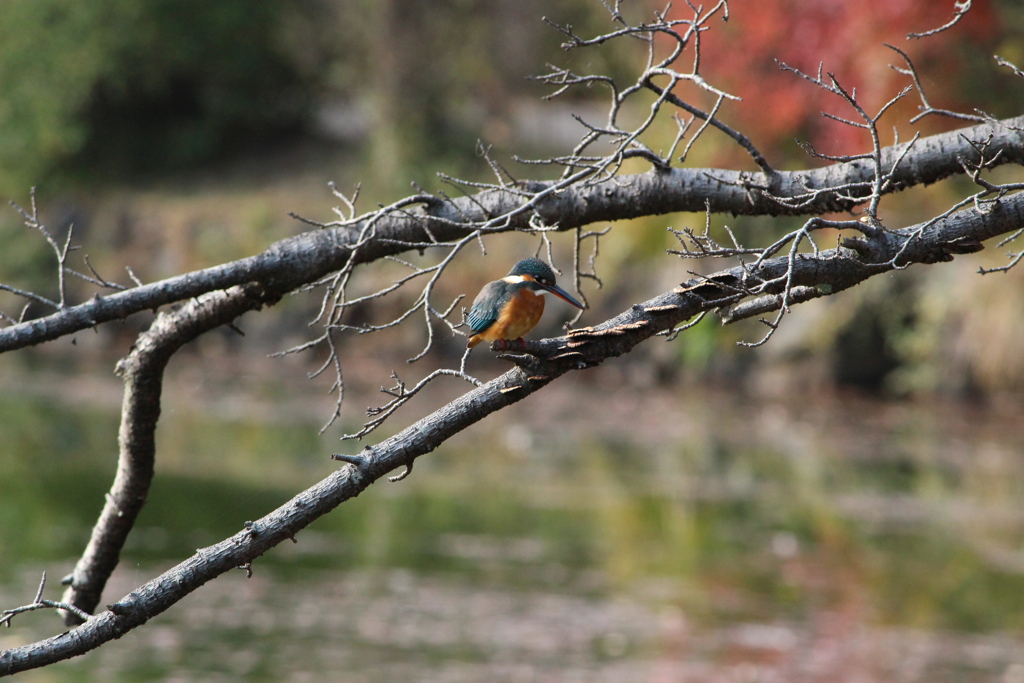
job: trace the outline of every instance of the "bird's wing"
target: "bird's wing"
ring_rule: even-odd
[[[495,323],[500,315],[500,309],[492,303],[501,297],[503,284],[499,281],[490,283],[483,288],[474,301],[473,305],[467,317],[468,322],[473,334],[479,334]]]

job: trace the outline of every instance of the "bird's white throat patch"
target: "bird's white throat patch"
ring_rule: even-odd
[[[531,278],[530,279],[517,275],[510,275],[503,278],[503,281],[509,284],[517,284],[525,282],[537,282]],[[536,296],[542,296],[552,293],[542,287],[537,288],[531,288],[528,290]]]

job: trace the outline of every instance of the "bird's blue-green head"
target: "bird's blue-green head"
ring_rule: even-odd
[[[556,278],[554,273],[548,264],[538,258],[528,258],[516,262],[509,273],[509,276],[522,276],[527,275],[540,282],[555,283]]]
[[[514,265],[506,279],[507,282],[515,279],[534,290],[539,294],[543,294],[549,292],[555,295],[580,309],[585,309],[584,305],[579,302],[556,284],[555,274],[548,264],[537,258],[527,258],[519,261]]]

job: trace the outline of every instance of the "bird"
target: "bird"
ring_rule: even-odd
[[[556,285],[554,273],[548,264],[536,257],[517,261],[506,277],[486,284],[475,299],[466,319],[472,332],[467,345],[471,348],[484,341],[514,340],[522,344],[522,337],[536,326],[542,316],[545,304],[544,295],[551,293],[583,311],[586,307],[561,288]]]

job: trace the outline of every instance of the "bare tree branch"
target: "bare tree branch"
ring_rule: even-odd
[[[934,35],[949,29],[958,23],[971,8],[974,0],[957,0],[954,4],[954,16],[949,22],[937,28],[919,33],[912,32],[907,35],[907,39],[917,39]]]
[[[929,114],[934,114],[967,121],[981,121],[992,120],[989,116],[967,114],[933,107],[928,100],[919,75],[911,59],[907,53],[898,47],[886,43],[885,45],[899,54],[907,64],[906,69],[892,65],[889,67],[898,72],[911,77],[921,100],[920,113],[910,119],[911,125]]]
[[[1024,227],[1024,193],[999,199],[985,212],[972,207],[929,224],[881,233],[853,246],[766,260],[756,268],[740,266],[689,282],[632,308],[597,326],[572,331],[564,337],[524,343],[520,353],[502,355],[517,367],[455,400],[392,437],[355,455],[334,456],[349,464],[263,518],[216,545],[198,550],[194,556],[135,590],[76,628],[49,639],[0,652],[0,675],[7,675],[81,655],[147,622],[207,582],[240,566],[251,570],[253,560],[300,531],[389,472],[403,466],[408,470],[417,457],[435,450],[444,441],[492,413],[530,395],[566,373],[581,370],[626,353],[641,342],[706,311],[734,305],[746,296],[745,291],[780,294],[787,276],[794,287],[814,288],[823,294],[835,294],[873,276],[892,270],[897,252],[910,263],[931,263],[952,260],[955,255],[980,251],[982,241]]]
[[[146,332],[140,335],[131,353],[117,364],[117,372],[123,377],[125,386],[122,408],[122,419],[118,437],[119,453],[117,473],[103,509],[94,528],[89,542],[74,570],[63,582],[68,586],[62,601],[86,612],[92,612],[98,604],[107,581],[118,563],[125,541],[145,503],[153,475],[156,449],[155,432],[160,410],[163,377],[167,362],[182,346],[205,332],[230,323],[243,313],[276,302],[276,298],[268,295],[257,285],[245,285],[203,295],[172,312],[161,313]],[[81,618],[77,611],[64,614],[67,624],[80,623]]]
[[[559,193],[548,192],[531,204],[532,212],[521,210],[525,203],[519,194],[503,190],[484,190],[470,199],[453,199],[406,214],[391,214],[358,221],[354,224],[309,232],[274,243],[262,254],[88,300],[50,315],[0,329],[0,353],[34,345],[137,313],[249,282],[260,282],[268,292],[286,292],[300,288],[344,267],[351,260],[356,265],[409,250],[408,244],[462,239],[486,223],[491,234],[528,228],[531,215],[536,214],[559,231],[635,217],[687,211],[704,212],[709,204],[713,212],[743,215],[807,215],[850,210],[871,197],[872,166],[855,160],[802,171],[778,171],[778,180],[768,194],[770,179],[763,173],[718,169],[657,169]],[[902,157],[885,190],[887,194],[964,173],[956,158],[975,152],[968,140],[991,140],[988,151],[997,158],[994,166],[1024,163],[1024,117],[1017,117],[919,139],[908,152],[905,143],[882,149],[881,164],[887,168]],[[374,219],[378,239],[360,246],[358,255],[352,256],[362,226]],[[522,188],[537,197],[557,184],[553,181],[521,182]],[[778,199],[805,198],[797,207],[778,203]],[[493,225],[495,216],[502,217],[501,225]],[[844,192],[832,188],[853,188]]]
[[[79,623],[83,623],[91,617],[91,615],[75,606],[64,602],[53,601],[42,598],[46,582],[46,572],[44,571],[35,597],[32,603],[16,608],[5,610],[0,614],[0,623],[9,627],[14,616],[39,609],[53,609],[64,610],[73,614],[79,619]]]

